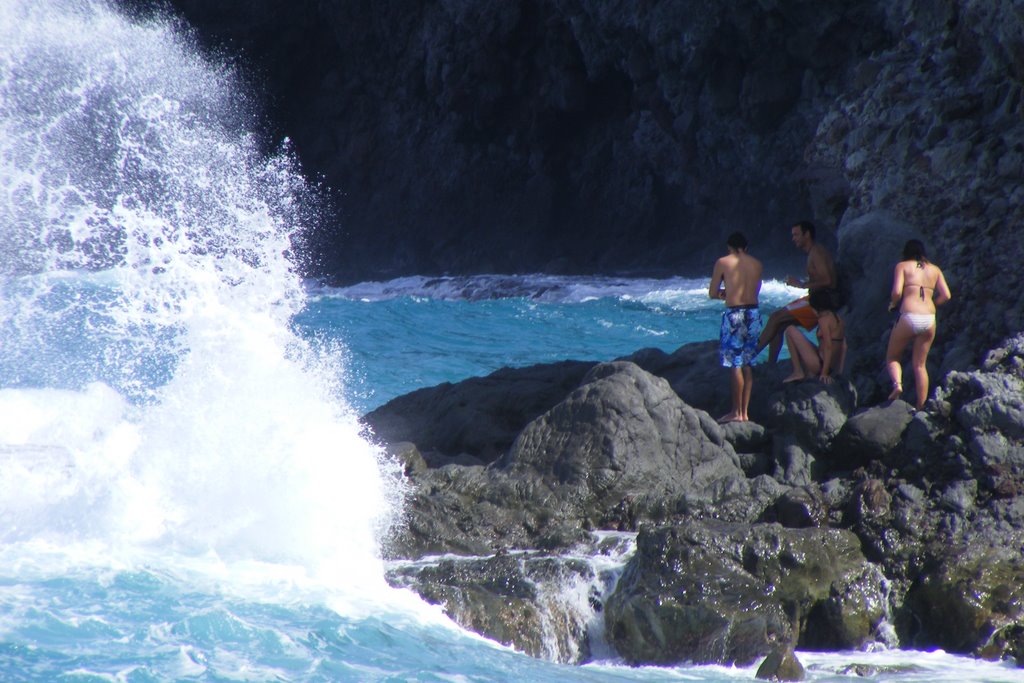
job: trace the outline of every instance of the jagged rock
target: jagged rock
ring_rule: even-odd
[[[405,476],[410,477],[420,474],[427,469],[427,464],[416,445],[410,442],[398,442],[387,444],[386,451],[389,456],[397,459],[402,463]]]
[[[774,395],[770,408],[776,428],[795,437],[812,452],[823,452],[828,449],[846,421],[856,403],[856,395],[851,384],[839,381],[827,385],[814,381],[805,381],[783,385],[782,390]]]
[[[828,507],[817,485],[808,485],[789,489],[781,496],[766,510],[763,516],[763,522],[777,522],[783,526],[789,528],[822,527],[828,524]]]
[[[865,601],[862,595],[850,595],[864,589],[864,577],[873,571],[860,553],[858,539],[847,531],[817,529],[785,529],[775,524],[739,525],[687,520],[675,526],[641,530],[636,551],[605,608],[608,639],[625,659],[633,663],[669,664],[686,661],[748,664],[772,651],[780,643],[798,642],[810,633],[845,647],[858,647],[872,636],[884,613],[882,575],[875,573],[874,599]],[[844,610],[852,606],[871,614],[870,619],[844,617]]]
[[[770,446],[771,438],[767,430],[763,425],[752,420],[745,422],[730,422],[722,426],[722,432],[724,437],[733,447],[738,452],[760,452]]]
[[[891,496],[882,482],[876,479],[866,479],[858,484],[855,488],[847,507],[845,521],[851,525],[870,520],[886,518],[890,513]]]
[[[872,407],[851,416],[844,424],[834,442],[828,457],[839,468],[854,469],[871,461],[886,458],[900,447],[903,434],[913,417],[914,411],[910,405],[902,401],[894,401],[878,406]]]
[[[985,645],[979,651],[980,656],[989,660],[1013,659],[1018,667],[1024,667],[1024,625],[1016,623],[996,630]]]
[[[777,681],[803,681],[806,676],[806,671],[790,647],[772,650],[758,668],[755,677],[760,680]]]
[[[694,410],[681,401],[665,381],[651,375],[632,363],[617,362],[597,365],[572,394],[524,429],[500,465],[513,473],[531,470],[553,486],[567,487],[578,496],[593,497],[594,504],[603,507],[622,499],[627,492],[638,498],[671,496],[686,490],[698,496],[724,478],[744,478],[735,453],[722,436],[719,426],[703,412]]]
[[[746,479],[737,457],[712,418],[684,404],[666,383],[627,361],[596,365],[579,386],[551,409],[525,426],[505,457],[486,468],[452,464],[413,473],[416,485],[409,497],[405,521],[388,540],[388,556],[415,556],[449,552],[484,554],[503,547],[534,548],[567,547],[582,540],[586,528],[634,529],[644,520],[664,519],[683,509],[723,507],[722,514],[729,518],[751,519],[760,514],[769,499],[779,494],[772,486]]]
[[[575,387],[594,363],[566,361],[517,369],[501,369],[483,378],[471,378],[456,384],[447,383],[401,395],[363,417],[375,437],[388,443],[413,442],[435,466],[450,463],[452,458],[465,454],[478,458],[484,465],[502,456],[525,425],[560,401]]]
[[[818,460],[815,456],[826,452],[840,431],[856,402],[856,393],[851,384],[840,380],[828,385],[813,381],[784,384],[782,390],[772,396],[769,408],[769,415],[778,433],[772,442],[777,466],[774,476],[781,481],[793,485],[806,485],[821,474],[815,471]]]
[[[569,586],[594,582],[593,569],[585,562],[548,557],[534,553],[529,555],[501,555],[487,558],[441,559],[435,563],[398,566],[388,571],[387,578],[392,586],[410,588],[429,602],[441,605],[448,616],[464,627],[531,655],[554,661],[580,663],[589,659],[589,646],[586,620],[590,614],[559,598]]]
[[[923,574],[908,591],[901,620],[908,632],[904,643],[920,647],[939,647],[954,653],[982,653],[995,633],[1013,626],[1024,627],[1024,535],[1017,533],[998,546],[980,538],[959,547],[948,548],[940,564]]]

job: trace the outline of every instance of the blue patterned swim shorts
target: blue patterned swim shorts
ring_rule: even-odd
[[[749,366],[755,365],[756,349],[757,343],[762,327],[761,319],[758,307],[754,306],[740,306],[727,308],[723,313],[722,318],[720,338],[720,357],[721,365],[727,368]]]

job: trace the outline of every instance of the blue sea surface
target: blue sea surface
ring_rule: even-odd
[[[709,280],[682,277],[662,279],[533,275],[482,275],[438,278],[413,277],[333,289],[311,286],[308,304],[294,319],[298,332],[309,340],[343,340],[348,356],[347,385],[353,405],[363,413],[399,395],[424,387],[488,374],[498,369],[567,360],[612,360],[649,347],[670,353],[685,343],[718,339],[723,303],[707,298]],[[777,281],[768,281],[761,292],[763,315],[801,293]],[[714,353],[707,362],[718,363]]]

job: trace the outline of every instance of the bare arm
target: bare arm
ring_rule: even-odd
[[[725,299],[724,278],[724,274],[721,259],[715,263],[709,287],[708,295],[710,299]]]
[[[895,268],[890,298],[889,311],[894,310],[899,306],[902,299],[905,279],[902,263],[899,263]]]
[[[934,294],[935,293],[934,302],[937,306],[948,302],[951,298],[951,293],[941,270],[938,270],[938,278],[936,282]]]

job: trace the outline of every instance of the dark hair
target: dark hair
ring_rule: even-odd
[[[797,223],[794,227],[799,227],[803,234],[809,234],[812,240],[816,239],[816,229],[812,222],[804,220]]]
[[[809,305],[817,311],[836,311],[839,307],[835,290],[827,288],[812,290],[809,295]]]
[[[737,250],[743,250],[747,248],[748,244],[746,237],[742,232],[734,232],[727,238],[727,246]]]
[[[913,260],[922,263],[928,263],[927,256],[923,242],[917,239],[912,239],[907,241],[903,249],[902,260],[906,261]]]

